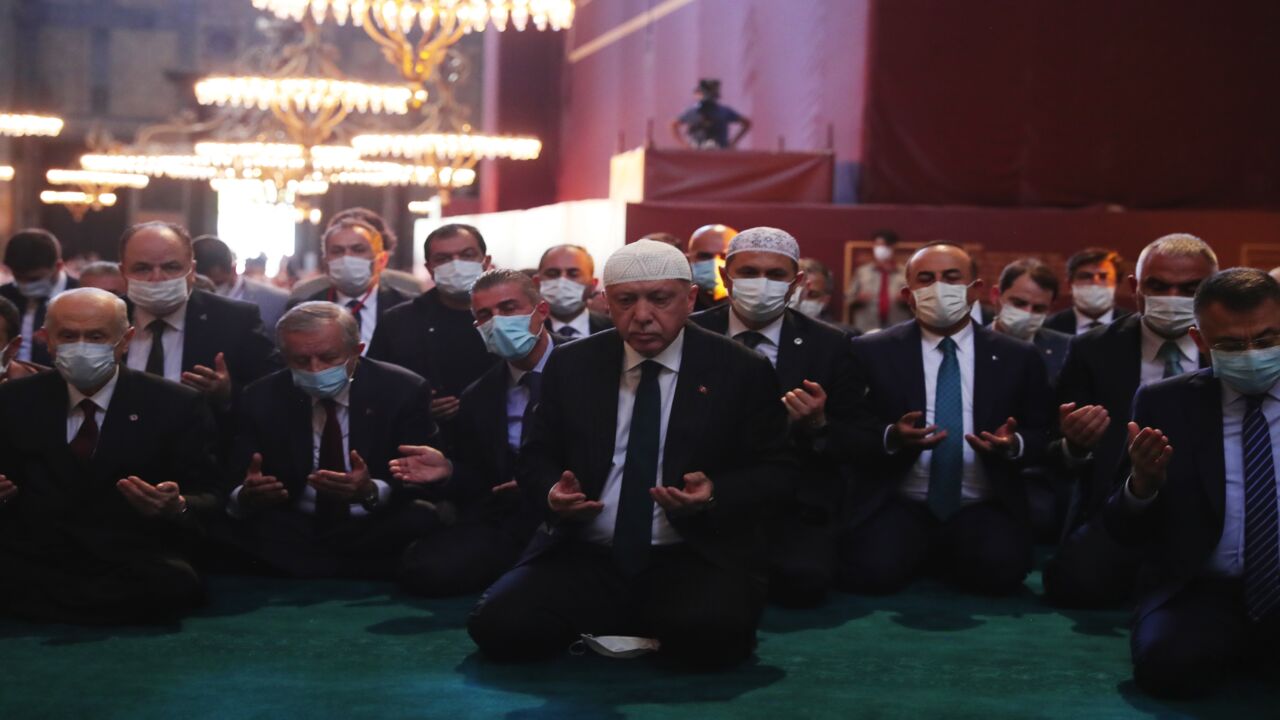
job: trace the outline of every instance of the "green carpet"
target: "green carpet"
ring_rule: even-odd
[[[894,598],[836,597],[823,609],[805,612],[768,610],[756,661],[731,673],[680,675],[649,659],[622,661],[573,656],[534,666],[498,666],[477,658],[463,626],[471,600],[426,601],[398,594],[390,585],[350,582],[297,582],[244,578],[213,578],[211,606],[175,627],[99,629],[0,622],[0,718],[374,718],[767,718],[1092,718],[1277,717],[1280,692],[1275,675],[1247,677],[1199,704],[1164,704],[1144,698],[1132,686],[1122,612],[1063,613],[1043,606],[1029,589],[1022,597],[998,601],[953,595],[925,582]],[[1038,592],[1038,576],[1027,584]]]

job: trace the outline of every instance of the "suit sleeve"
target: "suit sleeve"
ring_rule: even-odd
[[[1101,510],[1101,520],[1107,532],[1119,543],[1130,546],[1141,545],[1148,539],[1156,536],[1155,530],[1159,523],[1164,505],[1164,493],[1158,494],[1150,505],[1142,509],[1134,508],[1125,496],[1129,467],[1127,447],[1114,474],[1114,490]],[[1159,427],[1159,417],[1170,417],[1168,412],[1161,413],[1146,387],[1142,387],[1135,395],[1132,412],[1133,421],[1141,427]]]
[[[434,447],[438,444],[437,426],[430,412],[430,401],[431,395],[429,383],[423,381],[416,386],[409,399],[402,406],[393,431],[394,442],[393,451],[402,445],[426,445]],[[370,468],[375,477],[389,484],[394,495],[402,494],[407,487],[393,478],[387,465],[377,468]],[[428,486],[424,487],[408,486],[414,488],[413,494],[433,498],[441,494],[444,490],[437,486]]]
[[[563,520],[551,511],[546,499],[552,487],[558,482],[561,475],[568,467],[563,420],[563,396],[562,385],[570,386],[560,377],[563,363],[559,361],[563,356],[559,353],[553,353],[544,368],[541,397],[533,416],[533,426],[519,454],[516,472],[516,480],[523,497],[537,509],[549,524],[558,526]]]
[[[189,513],[198,517],[207,517],[220,507],[221,499],[213,442],[217,436],[212,415],[204,399],[198,395],[190,397],[177,419],[183,423],[176,431],[173,444],[170,448],[170,471],[187,503]],[[156,478],[157,483],[169,478]]]
[[[236,384],[242,387],[284,366],[278,351],[266,332],[256,305],[246,308],[243,323],[243,327],[237,360],[238,369],[227,362]]]
[[[867,400],[868,392],[867,379],[854,357],[851,338],[847,338],[845,345],[833,359],[832,376],[834,380],[832,387],[826,389],[828,396],[827,406],[828,426],[820,443],[815,443],[814,450],[837,462],[851,462],[883,452],[883,437],[884,424],[876,417]]]
[[[393,313],[389,311],[378,322],[374,329],[374,333],[366,352],[366,357],[385,362],[395,363],[395,359],[391,355],[391,347],[389,337],[395,333],[394,326],[396,322],[397,313]]]
[[[1023,465],[1037,465],[1043,462],[1048,442],[1052,432],[1054,416],[1052,392],[1044,359],[1037,349],[1033,349],[1029,352],[1020,395],[1021,403],[1016,419],[1018,423],[1017,432],[1022,436],[1023,444],[1022,455],[1019,462]]]

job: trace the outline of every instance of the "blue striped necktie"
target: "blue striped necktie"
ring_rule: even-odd
[[[1164,368],[1162,379],[1166,379],[1180,375],[1185,371],[1181,362],[1183,356],[1179,347],[1174,341],[1166,341],[1159,349],[1156,356],[1164,362]]]
[[[1243,425],[1245,513],[1245,598],[1249,616],[1258,622],[1272,615],[1280,604],[1280,538],[1277,533],[1277,501],[1276,480],[1270,431],[1267,420],[1262,410],[1264,395],[1247,396],[1247,409]]]
[[[960,369],[956,353],[958,347],[952,338],[946,337],[937,347],[945,354],[937,375],[934,423],[939,431],[947,430],[947,438],[933,448],[931,460],[928,506],[939,519],[945,520],[960,509],[962,496],[964,419]]]

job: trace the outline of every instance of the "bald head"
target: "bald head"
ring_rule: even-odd
[[[974,270],[975,264],[971,256],[961,247],[947,243],[933,243],[918,250],[909,258],[905,269],[908,286],[913,289],[941,280],[951,283],[970,283],[976,280]]]
[[[1280,266],[1278,266],[1274,268],[1268,273],[1280,283]]]
[[[107,291],[95,288],[77,288],[62,293],[49,302],[43,329],[39,332],[46,338],[51,355],[56,355],[58,345],[77,343],[103,344],[116,346],[117,362],[123,354],[133,331],[129,324],[125,302],[117,296]]]
[[[727,253],[729,244],[738,233],[735,229],[721,224],[714,224],[701,227],[691,235],[687,254],[691,261],[707,260],[719,258],[723,259]]]

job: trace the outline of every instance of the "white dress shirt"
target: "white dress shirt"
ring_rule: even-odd
[[[575,334],[565,336],[571,339],[587,338],[590,334],[589,311],[584,307],[574,318],[566,322],[560,320],[554,317],[550,317],[552,332],[557,334],[564,335],[563,328],[570,327],[575,331]]]
[[[367,354],[377,324],[378,292],[378,285],[375,284],[364,299],[359,311],[360,340],[366,345],[361,356]],[[347,296],[334,288],[335,303],[349,309],[348,304],[353,301],[360,301],[363,296],[357,297]]]
[[[661,400],[661,413],[656,486],[663,485],[662,471],[669,421],[683,353],[684,333],[683,329],[673,342],[654,358],[646,358],[624,343],[624,355],[619,388],[614,449],[611,467],[601,493],[602,510],[584,529],[583,538],[596,543],[612,545],[630,432],[630,425],[641,374],[640,364],[647,360],[653,360],[662,366],[657,379]],[[670,524],[662,507],[655,502],[653,506],[652,545],[665,545],[679,543],[683,540]]]
[[[41,328],[35,326],[35,318],[38,305],[46,304],[59,294],[65,291],[67,286],[67,274],[63,271],[59,271],[56,275],[52,289],[48,298],[37,300],[27,299],[22,317],[20,334],[24,338],[16,357],[17,361],[32,362],[33,335]]]
[[[520,380],[529,372],[542,372],[553,349],[552,343],[548,340],[547,347],[533,369],[528,371],[517,368],[511,363],[507,363],[510,380],[507,391],[506,409],[507,415],[507,437],[509,447],[514,451],[519,451],[523,427],[523,417],[530,398],[530,388],[520,384]]]
[[[1104,326],[1109,324],[1114,321],[1115,315],[1115,311],[1114,307],[1097,318],[1092,318],[1084,314],[1077,308],[1073,307],[1073,311],[1077,322],[1076,334],[1082,334],[1092,329],[1091,325],[1095,322],[1099,323]]]
[[[1160,348],[1169,340],[1158,335],[1148,327],[1145,322],[1140,322],[1141,330],[1141,367],[1140,384],[1144,386],[1164,379],[1165,361],[1158,356]],[[1199,369],[1200,352],[1188,332],[1174,341],[1181,352],[1181,362],[1184,372],[1190,372]]]
[[[335,403],[335,414],[341,429],[343,449],[344,471],[350,472],[349,415],[350,394],[351,382],[333,399]],[[323,432],[327,417],[322,401],[311,397],[312,411],[312,471],[317,470],[320,463],[319,456]],[[317,491],[310,484],[306,484],[300,497],[290,498],[297,510],[305,514],[315,514],[316,508]],[[390,500],[391,488],[385,481],[374,478],[372,480],[377,489],[378,505],[384,505]],[[242,517],[244,512],[239,508],[238,497],[243,485],[233,489],[227,511],[233,516]],[[369,514],[358,502],[350,505],[350,515],[357,517]]]
[[[956,356],[961,376],[963,419],[963,433],[968,434],[974,433],[973,411],[974,407],[974,323],[970,322],[961,330],[951,336],[956,345]],[[921,342],[926,396],[925,401],[925,425],[935,424],[936,412],[937,378],[945,355],[939,346],[945,338],[921,327]],[[962,504],[973,504],[990,496],[990,486],[983,467],[971,445],[961,437],[963,451]],[[914,501],[927,501],[930,482],[932,450],[925,449],[906,476],[900,489],[902,496]]]
[[[164,378],[174,382],[181,382],[186,312],[187,303],[183,302],[177,309],[162,319],[167,326],[161,338],[164,355]],[[135,306],[134,318],[135,334],[129,345],[126,365],[131,369],[145,372],[152,344],[152,334],[149,328],[150,323],[157,318],[140,306]]]
[[[781,339],[784,312],[763,328],[755,331],[764,336],[765,340],[755,347],[755,351],[763,355],[776,367]],[[731,307],[729,313],[728,337],[736,340],[740,333],[752,331],[741,320]]]
[[[85,421],[85,414],[78,406],[86,398],[92,400],[97,407],[95,414],[95,420],[101,433],[106,413],[118,381],[119,371],[118,366],[110,380],[92,396],[86,396],[78,389],[69,383],[67,384],[69,400],[66,427],[68,444],[73,440]]]

